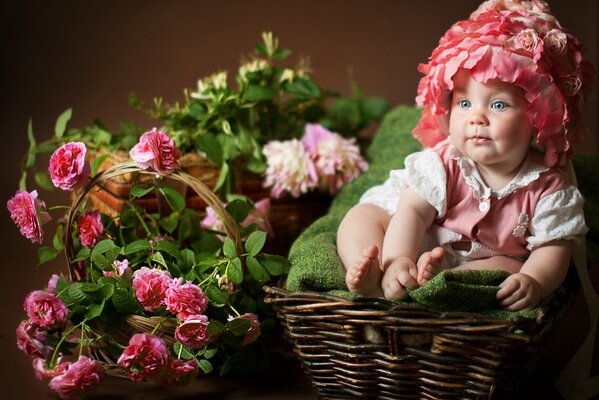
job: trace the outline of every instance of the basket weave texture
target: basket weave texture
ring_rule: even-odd
[[[499,319],[478,313],[444,312],[421,306],[395,304],[383,299],[363,298],[352,300],[316,292],[293,292],[277,287],[266,287],[266,302],[272,303],[285,333],[320,399],[514,399],[528,376],[535,368],[551,333],[570,307],[578,284],[573,268],[562,290],[552,299],[545,313],[537,319],[520,318],[512,320]]]

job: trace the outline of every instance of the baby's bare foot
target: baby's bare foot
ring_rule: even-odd
[[[417,264],[418,272],[418,276],[417,281],[419,285],[426,283],[439,273],[445,269],[441,265],[444,257],[445,251],[442,247],[437,247],[432,250],[428,252],[423,253],[418,260]]]
[[[378,249],[375,245],[365,249],[361,256],[347,269],[346,278],[346,283],[350,292],[361,294],[367,296],[381,297],[383,294],[381,287],[381,279],[382,273],[378,258]]]

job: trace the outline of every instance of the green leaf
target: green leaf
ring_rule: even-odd
[[[193,251],[187,248],[184,249],[180,251],[181,255],[180,259],[181,261],[180,266],[182,270],[182,271],[186,272],[192,269],[195,263],[195,256]]]
[[[94,175],[97,173],[98,169],[106,159],[109,155],[110,154],[104,154],[100,156],[95,158],[92,162],[91,165],[91,174]]]
[[[157,252],[154,252],[152,256],[152,260],[159,264],[165,268],[169,268],[168,267],[165,260],[163,256],[160,252],[156,251]]]
[[[89,248],[90,247],[82,247],[77,254],[75,259],[72,261],[75,262],[86,260],[90,257],[91,251]]]
[[[320,90],[314,82],[308,78],[304,77],[298,77],[292,82],[284,86],[284,87],[290,95],[300,100],[308,100],[317,98],[321,96]]]
[[[291,52],[290,50],[286,49],[279,49],[275,51],[272,56],[274,58],[280,59],[284,59],[288,57]]]
[[[41,171],[37,171],[34,176],[37,185],[44,189],[45,189],[50,191],[54,189],[54,186],[47,172]]]
[[[27,133],[29,142],[29,147],[27,155],[27,159],[25,163],[25,168],[30,169],[35,165],[36,157],[36,141],[33,133],[32,126],[32,121],[30,118],[28,124],[28,129]]]
[[[213,189],[215,191],[221,188],[226,181],[229,176],[229,167],[227,162],[223,162],[221,167],[221,171],[220,172],[219,177]]]
[[[68,297],[76,304],[89,304],[90,298],[87,294],[82,291],[82,287],[83,283],[76,282],[70,285],[68,289]]]
[[[87,307],[87,310],[84,317],[90,320],[99,316],[102,312],[104,308],[105,303],[104,299],[100,304],[93,304]]]
[[[123,314],[132,314],[136,312],[140,309],[139,303],[131,291],[121,288],[116,288],[113,295],[111,299],[113,304],[118,311]]]
[[[246,200],[236,199],[231,202],[227,205],[226,210],[236,222],[240,223],[246,219],[251,209],[251,205]]]
[[[269,274],[267,273],[265,269],[258,261],[255,257],[249,256],[246,259],[247,268],[253,278],[260,283],[266,283],[270,278]]]
[[[244,278],[241,262],[241,260],[237,257],[231,260],[231,264],[228,269],[227,278],[233,283],[237,285],[241,284],[243,281],[243,276]]]
[[[240,318],[238,317],[226,323],[226,330],[232,333],[237,336],[244,336],[251,327],[251,323],[250,319],[246,318]]]
[[[56,293],[60,293],[64,291],[69,285],[69,284],[67,280],[64,276],[60,276],[56,284]]]
[[[54,259],[58,256],[58,250],[57,252],[54,248],[48,247],[43,247],[39,249],[38,249],[37,253],[38,259],[38,265],[48,262]]]
[[[260,263],[267,271],[271,276],[277,276],[282,275],[288,273],[290,266],[289,260],[285,257],[280,256],[276,255],[265,254],[261,254],[256,257]]]
[[[253,257],[257,255],[260,252],[264,245],[266,240],[266,233],[261,231],[252,232],[245,242],[245,248],[249,255]]]
[[[207,347],[204,353],[204,357],[207,359],[209,359],[211,358],[218,353],[218,347]]]
[[[103,254],[98,254],[100,253],[94,254],[92,252],[92,262],[99,268],[104,271],[113,271],[112,262],[107,259]]]
[[[262,54],[266,56],[268,56],[268,52],[265,44],[264,43],[260,43],[255,45],[255,51],[260,54]]]
[[[206,118],[207,111],[205,107],[201,102],[197,101],[194,101],[189,103],[188,107],[189,115],[198,121],[202,121]]]
[[[253,85],[249,85],[247,89],[243,95],[243,100],[250,102],[254,102],[261,101],[270,100],[276,97],[277,93],[275,89],[267,86]]]
[[[175,212],[169,216],[164,218],[161,218],[159,222],[160,226],[165,229],[168,233],[172,233],[177,227],[178,223],[178,218]]]
[[[208,334],[211,335],[217,335],[224,331],[225,329],[225,325],[221,322],[215,319],[210,319],[208,324],[206,328]]]
[[[95,244],[92,250],[92,254],[101,254],[105,253],[110,250],[118,247],[112,240],[108,239],[105,239]]]
[[[212,372],[213,371],[213,367],[211,363],[208,360],[204,359],[199,359],[201,360],[197,360],[198,365],[201,370],[206,374],[208,374]]]
[[[221,165],[223,162],[223,150],[221,145],[219,141],[215,135],[211,133],[207,133],[200,136],[196,139],[196,146],[205,153],[208,158],[217,165]]]
[[[182,359],[185,360],[190,360],[195,358],[195,356],[188,348],[184,346],[179,342],[175,342],[173,346],[174,353]]]
[[[256,310],[256,301],[250,297],[244,297],[240,302],[239,306],[243,312],[250,313],[254,313]]]
[[[181,254],[179,249],[178,246],[171,242],[166,240],[165,240],[158,242],[155,247],[155,249],[161,251],[165,252],[178,259],[182,258],[181,257]]]
[[[133,198],[140,198],[146,195],[155,189],[153,185],[150,185],[146,187],[140,186],[134,186],[130,191],[130,197]]]
[[[64,250],[64,245],[62,241],[63,231],[63,224],[58,224],[57,227],[55,234],[53,238],[53,246],[56,251],[60,252]]]
[[[215,286],[211,285],[209,285],[206,289],[206,294],[211,301],[214,305],[219,304],[223,305],[228,303],[228,297],[225,293]]]
[[[175,190],[169,187],[160,187],[159,190],[165,197],[169,205],[174,211],[181,212],[185,209],[185,199],[182,194]]]
[[[55,138],[62,138],[66,129],[66,126],[72,115],[72,109],[70,108],[66,110],[58,117],[58,118],[55,125]]]
[[[140,239],[133,242],[132,242],[125,247],[124,251],[124,255],[127,255],[132,254],[137,252],[146,251],[149,249],[150,245],[149,241],[144,239]]]
[[[226,238],[223,244],[223,250],[224,254],[227,258],[232,259],[237,257],[237,254],[234,243],[230,238]]]

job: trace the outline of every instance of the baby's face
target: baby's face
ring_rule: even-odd
[[[497,80],[490,80],[483,84],[473,79],[468,70],[460,70],[453,78],[454,85],[450,115],[449,129],[451,142],[461,153],[467,156],[480,165],[491,167],[496,171],[512,172],[520,166],[529,150],[533,129],[526,115],[525,111],[528,104],[520,88],[516,86]]]

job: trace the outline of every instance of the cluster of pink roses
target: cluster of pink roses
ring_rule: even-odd
[[[367,162],[361,157],[359,148],[355,143],[355,139],[346,139],[336,133],[330,131],[318,124],[307,124],[301,141],[294,139],[286,141],[273,141],[264,146],[263,152],[267,159],[267,169],[265,173],[264,187],[271,187],[271,193],[273,197],[278,198],[285,192],[290,193],[293,197],[297,197],[301,194],[317,188],[328,191],[334,195],[342,186],[353,180],[368,168]]]
[[[75,362],[63,361],[61,355],[57,353],[58,349],[48,343],[47,338],[53,331],[64,328],[67,321],[69,311],[63,301],[56,296],[55,289],[58,276],[54,274],[49,282],[47,291],[39,290],[28,293],[23,305],[29,319],[21,322],[16,331],[18,348],[32,357],[32,362],[36,377],[41,380],[50,378],[49,387],[64,399],[80,394],[92,387],[97,386],[105,376],[105,370],[99,362],[82,355]]]

